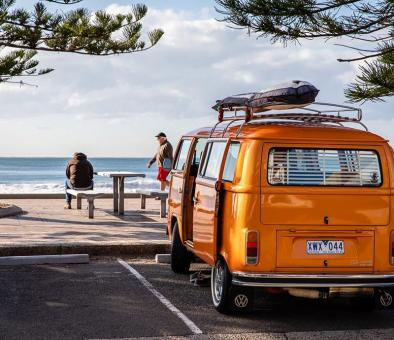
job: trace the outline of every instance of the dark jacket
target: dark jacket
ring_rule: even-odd
[[[93,172],[94,172],[92,164],[87,160],[87,156],[82,153],[75,153],[72,158],[68,163],[66,170],[66,175],[68,179],[70,179],[71,184],[76,188],[86,188],[91,186],[93,178]]]

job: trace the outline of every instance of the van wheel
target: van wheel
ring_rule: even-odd
[[[232,278],[224,259],[219,259],[216,264],[212,269],[211,280],[211,291],[213,303],[217,311],[224,314],[228,314],[236,312],[247,312],[252,310],[253,302],[253,288],[233,286],[231,282]]]
[[[393,309],[394,307],[394,289],[393,289],[387,288],[389,289],[379,289],[375,290],[375,302],[376,304],[379,309]]]
[[[180,237],[178,229],[178,223],[176,222],[173,227],[171,247],[171,268],[173,272],[180,274],[188,274],[189,270],[192,259],[192,253],[188,251],[186,247],[183,244]]]

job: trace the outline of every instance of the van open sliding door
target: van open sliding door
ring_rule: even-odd
[[[216,261],[217,247],[217,229],[218,221],[219,199],[221,175],[223,167],[223,157],[226,151],[227,145],[227,140],[209,140],[205,149],[203,158],[196,181],[194,197],[193,226],[193,241],[195,254],[210,265],[214,265]]]

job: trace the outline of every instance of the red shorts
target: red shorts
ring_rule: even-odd
[[[170,170],[167,170],[161,167],[159,167],[158,170],[157,180],[162,181],[166,181],[168,176],[170,172]]]

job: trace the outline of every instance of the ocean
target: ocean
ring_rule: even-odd
[[[0,194],[11,193],[64,193],[65,169],[69,158],[0,158]],[[151,169],[147,169],[146,165],[150,158],[89,158],[95,171],[128,171],[142,173],[146,173],[146,178],[128,178],[125,182],[125,192],[132,192],[136,189],[158,189],[159,185],[156,179],[157,168],[154,164]],[[112,192],[112,179],[96,176],[94,180],[96,188],[104,192]]]

